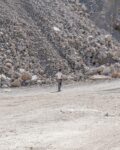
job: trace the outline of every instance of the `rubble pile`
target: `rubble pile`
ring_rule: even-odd
[[[59,68],[61,68],[66,76],[66,79],[69,79],[77,81],[86,79],[92,75],[97,74],[108,75],[112,77],[114,73],[119,73],[120,65],[120,45],[109,33],[101,31],[99,28],[95,26],[94,22],[89,19],[89,15],[85,6],[74,0],[43,0],[15,0],[7,0],[5,1],[1,0],[0,3],[0,87],[19,87],[23,85],[44,84],[51,83],[55,81],[54,75]]]
[[[104,29],[111,33],[113,37],[115,37],[120,43],[120,1],[118,0],[80,0],[81,3],[85,4],[85,6],[86,6],[88,10],[87,10],[90,15],[90,18],[95,22],[98,27],[99,25],[99,27]]]

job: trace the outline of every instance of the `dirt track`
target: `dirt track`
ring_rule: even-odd
[[[72,87],[67,87],[60,93],[54,92],[56,88],[31,88],[15,89],[8,92],[4,90],[0,90],[0,150],[120,150],[120,81],[112,81],[110,82],[105,82],[97,84],[89,84]]]

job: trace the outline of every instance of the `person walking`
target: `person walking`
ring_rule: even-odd
[[[62,71],[63,70],[59,69],[56,75],[56,77],[58,84],[58,92],[60,92],[61,91],[62,83],[63,76]]]

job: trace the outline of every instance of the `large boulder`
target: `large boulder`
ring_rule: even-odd
[[[5,88],[10,86],[10,83],[11,79],[5,75],[3,74],[1,74],[0,77],[0,87],[1,87]]]
[[[25,81],[30,80],[32,79],[32,75],[28,72],[23,72],[21,75],[21,80]]]
[[[111,74],[111,67],[106,66],[103,70],[102,74],[105,75],[109,76],[108,75],[110,76]]]
[[[115,72],[113,73],[112,74],[112,78],[120,78],[120,72]]]
[[[111,78],[111,77],[103,75],[94,75],[92,76],[88,79],[95,80],[110,80]]]
[[[23,81],[19,78],[20,79],[16,79],[11,83],[11,87],[20,87],[22,82]]]

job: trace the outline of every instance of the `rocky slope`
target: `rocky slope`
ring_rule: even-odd
[[[111,33],[116,39],[120,41],[120,1],[118,0],[80,0],[81,3],[85,4],[88,9],[89,14],[90,12],[90,17],[99,27],[104,29]]]
[[[119,68],[120,44],[116,41],[106,32],[101,30],[95,26],[93,22],[89,19],[89,15],[86,11],[86,7],[77,1],[71,0],[43,0],[15,0],[1,0],[0,3],[0,71],[1,87],[14,86],[19,86],[27,84],[44,83],[48,83],[54,80],[53,78],[58,68],[62,67],[64,74],[68,75],[68,79],[78,80],[87,78],[90,75],[96,73],[102,74],[106,74],[105,67],[106,64],[108,69],[107,73],[111,74],[115,68]]]

